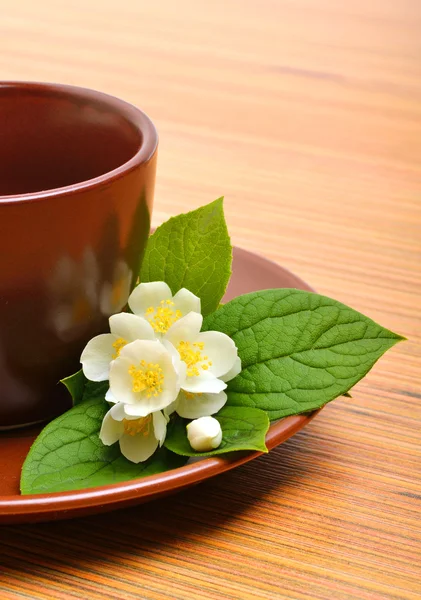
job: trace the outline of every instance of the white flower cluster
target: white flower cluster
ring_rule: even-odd
[[[168,285],[163,282],[139,284],[131,294],[128,301],[131,312],[112,315],[109,320],[110,333],[97,336],[89,342],[82,353],[81,360],[84,374],[90,380],[99,382],[109,380],[109,388],[105,399],[114,405],[104,418],[100,434],[101,441],[106,445],[111,445],[118,441],[123,455],[132,462],[139,463],[149,458],[164,441],[169,415],[174,411],[183,418],[196,419],[208,417],[221,409],[226,402],[226,382],[235,377],[241,370],[241,363],[234,341],[226,335],[215,331],[201,332],[203,318],[201,314],[200,299],[186,289],[182,289],[173,296]],[[206,448],[206,428],[200,437],[200,450],[213,448],[218,437],[212,432],[212,440]]]

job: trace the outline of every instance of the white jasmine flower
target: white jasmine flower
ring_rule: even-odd
[[[232,368],[224,375],[219,378],[223,380],[221,381],[227,382],[233,379],[240,373],[242,369],[242,365],[240,357],[237,356],[236,360]]]
[[[111,363],[109,376],[110,390],[106,397],[107,401],[123,403],[126,415],[140,417],[145,417],[151,413],[168,407],[175,399],[185,378],[186,368],[174,352],[170,352],[160,341],[136,340],[126,345],[122,348],[118,357]]]
[[[175,411],[181,417],[189,419],[196,419],[200,417],[208,416],[216,413],[226,404],[227,396],[224,391],[215,394],[199,393],[193,393],[180,390],[176,400],[168,409],[164,410],[168,415]]]
[[[219,447],[222,440],[222,432],[220,424],[217,419],[210,416],[204,416],[191,422],[187,426],[187,436],[190,444],[193,449],[199,452],[205,452],[210,451]]]
[[[200,299],[188,290],[184,288],[180,290],[173,296],[169,286],[163,282],[152,282],[150,283],[141,283],[134,289],[129,298],[128,302],[129,306],[133,313],[146,319],[153,328],[159,338],[168,332],[172,326],[184,316],[192,311],[200,314],[201,306]]]
[[[125,261],[119,260],[115,267],[112,282],[105,282],[102,288],[100,296],[100,309],[103,314],[107,316],[121,311],[127,303],[132,284],[133,274]]]
[[[223,333],[214,331],[200,332],[203,319],[202,315],[192,312],[175,323],[167,333],[165,337],[177,351],[181,360],[186,365],[186,378],[181,384],[181,390],[174,405],[167,409],[168,413],[175,411],[181,416],[188,418],[195,418],[212,414],[218,412],[226,402],[227,396],[223,390],[227,387],[226,381],[237,375],[241,369],[241,364],[234,341]]]
[[[136,463],[146,461],[165,440],[167,425],[167,420],[161,411],[156,411],[148,415],[141,417],[135,417],[126,413],[124,405],[120,403],[113,406],[107,413],[104,418],[99,436],[103,444],[110,446],[119,440],[121,453],[130,461]]]
[[[121,313],[109,317],[109,324],[111,333],[98,335],[89,341],[84,350],[81,356],[81,361],[84,374],[89,380],[96,381],[103,381],[109,379],[109,370],[111,361],[116,359],[124,346],[138,339],[155,340],[155,335],[151,325],[141,318],[135,315],[128,313]]]

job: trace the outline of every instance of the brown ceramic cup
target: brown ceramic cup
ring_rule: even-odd
[[[107,330],[107,316],[121,310],[137,277],[150,226],[156,166],[157,133],[150,119],[134,106],[102,93],[75,87],[51,84],[0,82],[0,428],[13,427],[49,419],[69,408],[69,397],[58,380],[78,370],[81,351],[90,337]]]

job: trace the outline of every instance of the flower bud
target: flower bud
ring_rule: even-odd
[[[200,452],[205,452],[210,451],[219,447],[222,440],[222,432],[221,427],[217,419],[209,416],[205,416],[194,420],[187,425],[187,436],[190,444],[193,449]]]

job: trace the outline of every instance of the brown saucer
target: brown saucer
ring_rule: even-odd
[[[218,457],[204,459],[174,470],[144,478],[106,486],[70,492],[21,496],[19,492],[20,469],[31,444],[41,428],[33,427],[28,429],[0,433],[0,523],[15,523],[57,520],[107,511],[146,502],[176,491],[238,466],[259,456],[259,452],[246,452],[236,453],[226,458]],[[264,258],[239,248],[234,248],[233,275],[224,300],[255,290],[279,287],[295,288],[315,291],[299,278],[280,266]],[[308,415],[291,416],[274,423],[270,428],[266,439],[267,447],[271,449],[285,441],[306,425],[318,412]]]

